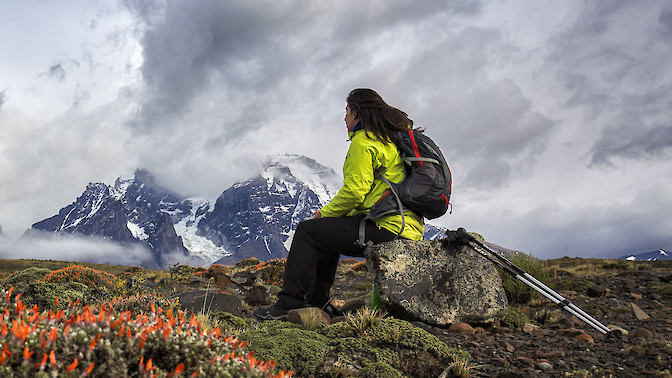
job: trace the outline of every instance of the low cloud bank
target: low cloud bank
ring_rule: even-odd
[[[142,246],[138,245],[121,245],[104,239],[71,235],[54,237],[45,235],[34,235],[29,237],[23,237],[13,244],[0,246],[0,257],[7,259],[28,259],[70,261],[131,266],[141,266],[156,265],[151,252]]]

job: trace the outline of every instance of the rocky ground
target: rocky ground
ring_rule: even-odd
[[[523,305],[510,305],[532,321],[524,325],[513,326],[497,321],[492,324],[455,324],[449,328],[432,327],[421,323],[413,323],[427,330],[453,348],[461,348],[472,356],[470,377],[550,377],[567,376],[590,377],[649,377],[654,376],[671,377],[672,365],[672,264],[657,264],[637,263],[628,265],[624,262],[610,263],[600,260],[593,264],[580,259],[560,259],[552,267],[557,284],[566,289],[557,292],[605,325],[621,328],[625,332],[619,337],[607,337],[599,331],[578,319],[543,297],[535,298]],[[332,290],[336,305],[354,299],[370,300],[371,279],[365,269],[353,270],[346,267],[340,270]],[[603,268],[604,264],[613,265],[609,269]]]

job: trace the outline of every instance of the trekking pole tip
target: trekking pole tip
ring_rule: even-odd
[[[616,330],[612,330],[608,332],[605,334],[606,338],[606,340],[621,340],[623,335],[622,331],[621,331],[617,329]]]

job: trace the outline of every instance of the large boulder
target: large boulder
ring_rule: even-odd
[[[365,252],[369,270],[373,275],[373,280],[381,302],[386,310],[395,316],[441,326],[458,322],[487,323],[505,314],[508,304],[501,280],[492,263],[470,248],[456,243],[450,244],[445,240],[413,241],[401,239],[368,247]]]

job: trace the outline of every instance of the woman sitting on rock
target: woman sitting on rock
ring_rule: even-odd
[[[287,259],[283,289],[278,295],[278,300],[272,307],[255,309],[254,315],[262,319],[284,319],[289,310],[306,307],[316,307],[325,309],[330,302],[329,291],[333,283],[340,256],[364,257],[364,247],[358,244],[360,225],[373,205],[389,191],[389,186],[373,174],[379,167],[386,167],[385,177],[392,182],[401,182],[405,177],[404,163],[393,140],[395,130],[406,130],[414,125],[406,113],[387,104],[378,93],[370,89],[354,89],[347,98],[345,121],[351,143],[343,165],[344,185],[327,205],[315,213],[313,219],[303,221],[297,226]],[[398,235],[405,239],[421,240],[424,230],[423,218],[410,211],[405,211],[405,224],[402,230],[402,218],[400,214],[387,215],[373,220],[367,218],[365,225],[366,240],[377,243],[393,240]]]

